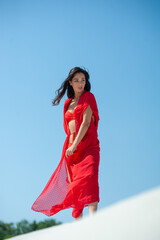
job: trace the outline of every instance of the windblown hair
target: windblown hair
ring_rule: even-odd
[[[70,98],[74,96],[74,92],[73,88],[69,83],[72,79],[76,73],[83,73],[85,75],[86,85],[85,83],[85,88],[83,88],[87,91],[90,91],[91,87],[91,85],[89,81],[89,74],[86,70],[85,68],[75,67],[71,69],[68,75],[68,76],[61,85],[59,89],[54,92],[57,93],[57,96],[53,99],[52,104],[53,106],[58,105],[64,95],[67,89],[67,94],[68,98]]]

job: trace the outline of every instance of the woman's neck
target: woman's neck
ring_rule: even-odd
[[[78,93],[74,93],[74,100],[79,100],[79,98],[83,93],[84,91],[83,89],[83,92],[79,93],[78,91]]]

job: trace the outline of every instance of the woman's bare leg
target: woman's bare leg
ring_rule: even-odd
[[[88,205],[89,209],[89,215],[90,215],[94,214],[97,210],[98,206],[98,202],[95,202],[91,203]]]

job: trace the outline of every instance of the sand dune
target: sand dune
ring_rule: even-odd
[[[158,187],[153,189],[146,191],[132,197],[125,199],[96,212],[94,215],[90,216],[89,215],[78,221],[71,222],[41,230],[25,234],[16,237],[10,238],[16,240],[81,240],[145,240],[160,240],[160,187]]]

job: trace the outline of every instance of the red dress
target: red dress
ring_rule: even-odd
[[[97,104],[94,95],[90,92],[85,90],[80,97],[76,107],[73,113],[67,111],[69,105],[73,97],[67,99],[64,104],[63,117],[63,123],[64,129],[67,135],[66,139],[64,143],[62,152],[61,159],[56,169],[50,178],[44,189],[32,206],[32,210],[43,213],[48,216],[51,216],[64,209],[73,207],[72,216],[76,218],[79,216],[83,210],[84,207],[93,202],[100,202],[99,193],[99,188],[98,177],[99,169],[100,153],[100,149],[97,130],[99,118]],[[65,155],[67,148],[73,144],[69,143],[70,131],[68,126],[68,122],[73,119],[75,119],[75,132],[77,136],[77,134],[83,119],[83,114],[89,104],[91,108],[95,119],[95,122],[92,117],[91,119],[90,125],[86,133],[78,145],[76,149],[73,154],[67,157]]]

